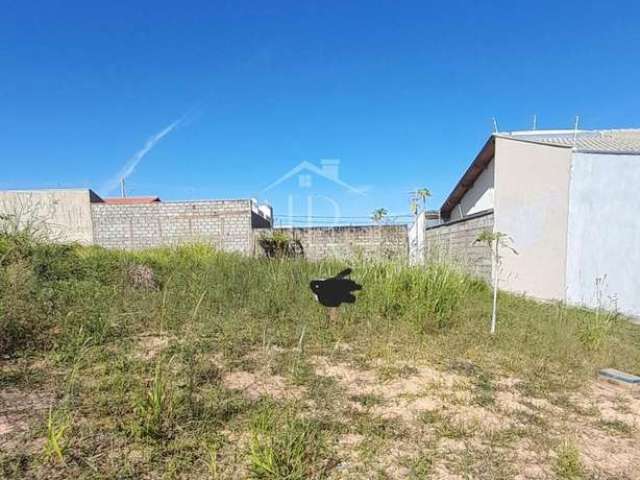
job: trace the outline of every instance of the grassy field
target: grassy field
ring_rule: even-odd
[[[414,269],[397,263],[355,262],[352,277],[364,286],[355,305],[346,306],[333,322],[307,289],[309,280],[337,273],[345,264],[245,258],[197,246],[126,253],[85,247],[38,244],[27,237],[0,237],[0,475],[4,478],[146,479],[481,478],[640,479],[640,391],[595,382],[597,369],[608,366],[640,374],[640,328],[614,315],[534,302],[500,293],[497,336],[488,335],[491,297],[488,287],[443,264]]]

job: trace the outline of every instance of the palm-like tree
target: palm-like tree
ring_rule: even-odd
[[[378,224],[379,223],[388,215],[388,211],[384,208],[378,208],[372,212],[372,216],[371,217],[374,223]]]
[[[423,211],[427,212],[426,211],[426,203],[428,198],[432,196],[431,191],[427,188],[421,188],[416,191],[416,196],[422,203]]]

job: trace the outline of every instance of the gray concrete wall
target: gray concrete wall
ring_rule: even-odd
[[[136,205],[111,205],[104,203],[95,203],[91,204],[95,243],[108,248],[139,249],[167,245],[201,242],[210,244],[221,250],[253,254],[252,217],[252,204],[250,200],[217,200],[209,201],[162,202]]]
[[[640,228],[638,222],[638,213],[640,209],[640,195],[637,190],[640,183],[640,156],[627,155],[574,153],[571,164],[568,240],[566,276],[567,280],[567,302],[592,307],[615,308],[624,313],[640,317]]]
[[[379,259],[386,258],[398,258],[406,261],[408,254],[408,244],[407,227],[403,225],[374,225],[370,226],[311,227],[298,228],[256,229],[254,235],[257,241],[262,236],[269,236],[274,232],[283,232],[293,239],[300,241],[304,251],[304,257],[309,260],[314,261],[333,258],[345,259],[358,257]],[[257,255],[263,254],[262,250],[256,241],[255,246]]]
[[[571,148],[567,148],[523,142],[511,139],[496,138],[495,155],[495,231],[504,233],[513,239],[513,246],[519,255],[504,250],[500,280],[501,287],[509,291],[526,294],[536,298],[564,300],[565,293],[566,254]]]
[[[4,222],[16,223],[19,228],[29,227],[35,230],[36,234],[55,242],[78,242],[84,244],[91,244],[93,240],[92,222],[90,204],[92,193],[89,189],[53,189],[49,190],[13,191],[0,191],[0,214],[11,217]]]
[[[475,242],[481,232],[486,230],[493,231],[494,217],[492,210],[478,213],[461,220],[451,221],[442,225],[426,228],[425,233],[425,255],[426,261],[445,261],[455,263],[463,267],[466,271],[487,281],[491,280],[492,272],[490,248],[485,244]]]

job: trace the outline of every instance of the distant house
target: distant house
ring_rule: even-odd
[[[20,229],[28,228],[52,241],[91,244],[112,248],[137,249],[197,242],[207,243],[221,250],[253,254],[255,247],[255,234],[253,230],[272,227],[272,212],[269,206],[259,204],[252,199],[181,201],[163,202],[157,196],[143,197],[102,198],[90,189],[51,189],[45,190],[0,191],[0,228],[14,226]]]
[[[441,207],[441,214],[445,224],[427,229],[427,240],[444,239],[455,249],[451,239],[460,236],[457,232],[466,232],[464,243],[469,246],[475,234],[484,227],[508,234],[518,255],[505,250],[500,280],[502,288],[541,299],[559,300],[591,307],[604,306],[632,315],[640,315],[640,190],[640,129],[580,131],[565,130],[498,133],[490,137]]]

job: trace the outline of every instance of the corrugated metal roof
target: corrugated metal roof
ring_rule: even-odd
[[[547,144],[573,148],[575,151],[606,153],[629,153],[633,154],[640,153],[640,129],[620,129],[616,130],[580,130],[576,131],[570,130],[507,132],[502,132],[495,135],[499,137],[513,139],[530,142]]]

